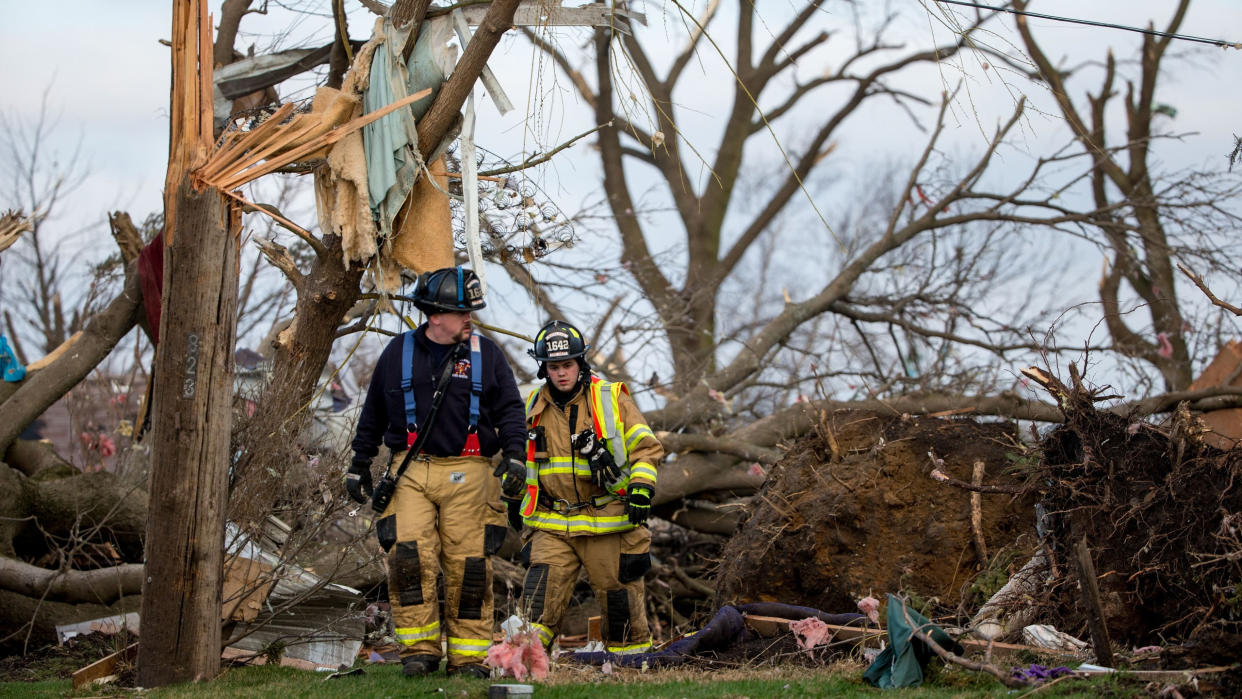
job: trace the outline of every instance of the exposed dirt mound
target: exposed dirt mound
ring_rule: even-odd
[[[960,419],[882,417],[873,413],[841,412],[825,416],[817,435],[800,440],[772,470],[737,533],[724,548],[717,584],[717,605],[756,601],[779,601],[835,612],[853,611],[859,597],[903,590],[955,606],[963,585],[975,575],[980,561],[972,537],[970,493],[928,478],[933,467],[929,452],[944,460],[940,469],[954,478],[970,482],[975,461],[985,464],[987,483],[1018,485],[1005,471],[1021,449],[1013,425]],[[1030,530],[1033,519],[1031,504],[1005,495],[985,495],[982,499],[982,533],[990,552],[1010,543],[1022,532]]]

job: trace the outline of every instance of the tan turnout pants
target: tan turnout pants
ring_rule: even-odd
[[[614,534],[570,537],[535,528],[529,539],[529,567],[523,587],[521,608],[538,631],[545,645],[552,645],[582,568],[586,570],[590,585],[602,609],[601,631],[606,649],[615,653],[646,652],[651,646],[645,610],[645,585],[643,576],[650,567],[650,533],[646,526]]]
[[[389,597],[402,656],[419,655],[442,656],[441,635],[446,633],[449,668],[482,662],[493,639],[493,605],[491,556],[499,549],[505,538],[505,519],[498,488],[489,460],[483,457],[432,457],[413,460],[399,481],[391,502],[376,525],[381,544],[388,553]],[[441,624],[437,591],[437,574],[444,573],[444,620]],[[393,456],[396,465],[404,458],[404,452]]]

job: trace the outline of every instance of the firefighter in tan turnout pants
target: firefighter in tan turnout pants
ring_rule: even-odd
[[[438,270],[420,278],[413,301],[429,317],[423,325],[394,339],[381,354],[374,371],[352,446],[356,454],[346,477],[346,490],[360,503],[372,492],[371,462],[382,439],[394,454],[376,490],[372,507],[384,509],[376,523],[377,536],[388,555],[388,589],[405,676],[423,676],[439,668],[442,653],[441,634],[446,634],[447,672],[487,678],[489,670],[481,664],[493,639],[492,556],[505,538],[505,517],[501,494],[519,499],[525,480],[523,408],[513,375],[498,346],[472,332],[471,313],[484,307],[480,282],[471,270],[458,267]],[[436,579],[441,572],[444,580],[444,617],[442,626]],[[403,473],[397,474],[409,448],[419,447]],[[491,457],[499,452],[505,456],[494,470]],[[389,493],[392,499],[385,504],[380,493]],[[427,432],[419,442],[420,426]]]
[[[520,604],[546,645],[552,644],[582,567],[603,611],[603,636],[608,652],[644,652],[652,647],[645,611],[644,574],[650,569],[650,533],[645,524],[649,513],[663,449],[623,384],[594,378],[584,356],[588,348],[579,330],[567,323],[555,320],[541,329],[529,354],[540,363],[539,376],[547,380],[527,401],[526,491],[521,504],[525,524],[532,528],[522,556],[530,559]]]

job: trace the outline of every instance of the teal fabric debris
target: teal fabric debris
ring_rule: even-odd
[[[449,17],[442,17],[423,21],[407,65],[408,79],[408,94],[413,94],[429,87],[433,91],[428,98],[417,102],[410,106],[411,115],[417,120],[422,118],[429,109],[452,70],[456,51],[447,45],[451,38]]]
[[[420,165],[416,152],[418,137],[415,121],[426,112],[444,79],[444,74],[432,58],[435,49],[433,38],[443,34],[429,29],[421,32],[408,65],[401,60],[400,52],[410,34],[410,26],[399,30],[386,20],[383,25],[385,40],[376,50],[373,56],[368,85],[363,94],[363,114],[371,113],[427,87],[434,87],[432,95],[405,109],[398,110],[363,128],[363,134],[370,204],[379,234],[387,238],[392,237],[394,220],[407,199],[419,175]],[[433,22],[423,22],[425,28]]]
[[[927,644],[913,636],[912,628],[906,619],[906,614],[918,629],[929,636],[943,648],[957,654],[962,652],[962,647],[942,630],[920,614],[906,607],[902,601],[890,594],[888,600],[886,619],[889,644],[875,659],[864,673],[863,679],[874,686],[885,689],[919,686],[923,680],[923,670],[934,653]]]
[[[0,335],[0,378],[7,382],[18,382],[24,380],[26,373],[26,369],[19,361],[10,347],[5,336]]]
[[[393,234],[392,223],[414,184],[417,166],[413,149],[418,140],[414,117],[405,110],[398,110],[363,128],[370,205],[381,237],[390,238]],[[373,57],[368,86],[363,95],[363,114],[372,113],[408,95],[405,68],[400,59],[400,47],[404,45],[409,30],[398,30],[387,20],[384,24],[385,40],[376,50]]]

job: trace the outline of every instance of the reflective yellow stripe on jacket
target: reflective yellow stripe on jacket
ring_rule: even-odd
[[[649,641],[639,643],[630,645],[607,645],[607,651],[616,654],[631,654],[642,653],[650,651],[654,645]]]
[[[535,528],[561,532],[569,534],[578,533],[604,534],[625,531],[635,527],[630,523],[627,515],[605,516],[594,516],[583,514],[562,515],[545,510],[536,510],[531,516],[524,519],[527,525]]]
[[[591,474],[590,466],[585,460],[579,457],[551,457],[547,463],[538,464],[537,472],[539,476],[554,475],[574,475],[589,478]]]

